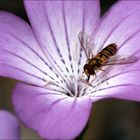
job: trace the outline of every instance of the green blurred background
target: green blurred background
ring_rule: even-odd
[[[106,99],[108,100],[104,100],[96,102],[93,106],[93,107],[89,122],[86,128],[83,132],[77,139],[78,140],[139,140],[140,138],[140,103],[136,102],[132,102],[119,100],[115,99]],[[6,78],[1,77],[0,80],[0,109],[6,109],[13,112],[13,109],[11,101],[11,94],[14,87],[16,83],[16,81]],[[26,20],[28,23],[28,20],[23,3],[22,1],[18,0],[0,0],[0,10],[3,10],[8,11],[14,13],[19,16]],[[26,139],[40,139],[38,135],[34,132],[32,130],[25,128],[21,123],[21,136],[23,140]],[[102,14],[117,0],[101,0],[101,6]],[[131,0],[128,1],[131,2]]]

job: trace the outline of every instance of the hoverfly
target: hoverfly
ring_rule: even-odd
[[[117,51],[117,44],[113,43],[112,43],[108,45],[104,48],[97,54],[94,56],[92,52],[92,49],[94,46],[93,40],[85,33],[83,32],[79,32],[79,35],[78,35],[81,47],[82,47],[86,55],[87,59],[87,63],[84,65],[83,70],[85,72],[83,72],[86,76],[86,82],[88,82],[89,84],[90,76],[96,76],[96,71],[99,70],[103,70],[101,69],[103,66],[114,65],[119,65],[133,63],[138,61],[138,58],[134,56],[129,56],[122,58],[112,58],[116,55]]]

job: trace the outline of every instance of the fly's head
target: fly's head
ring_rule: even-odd
[[[84,78],[88,83],[91,75],[95,75],[95,71],[92,66],[88,65],[90,64],[85,64],[83,68],[84,72],[83,72],[86,77],[87,78]]]

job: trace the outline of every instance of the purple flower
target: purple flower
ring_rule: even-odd
[[[20,136],[20,131],[19,133],[20,128],[19,127],[19,123],[17,119],[9,112],[4,110],[0,110],[0,138],[1,140],[8,139],[14,139],[18,140]]]
[[[78,38],[79,31],[84,31],[87,35],[91,35],[94,45],[92,51],[95,55],[103,48],[111,43],[117,44],[117,52],[116,56],[120,57],[127,56],[134,56],[138,58],[140,51],[139,43],[140,37],[140,1],[118,1],[100,20],[100,14],[99,1],[84,1],[25,1],[25,7],[30,20],[31,26],[21,19],[9,13],[4,12],[0,12],[0,75],[13,78],[25,82],[17,84],[13,96],[13,102],[16,112],[26,126],[37,131],[41,137],[49,139],[72,139],[79,135],[87,123],[92,105],[92,103],[98,100],[111,97],[116,98],[139,101],[140,97],[139,90],[140,92],[139,61],[129,64],[110,66],[104,71],[97,72],[97,76],[92,83],[92,87],[80,81],[83,71],[83,67],[86,62],[86,56],[84,52],[81,48]]]

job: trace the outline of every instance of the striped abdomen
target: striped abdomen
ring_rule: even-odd
[[[113,44],[110,44],[102,50],[100,51],[102,52],[100,52],[94,57],[98,59],[100,64],[102,65],[108,62],[109,58],[114,55],[116,54],[117,50],[117,45],[115,43],[111,43]]]

